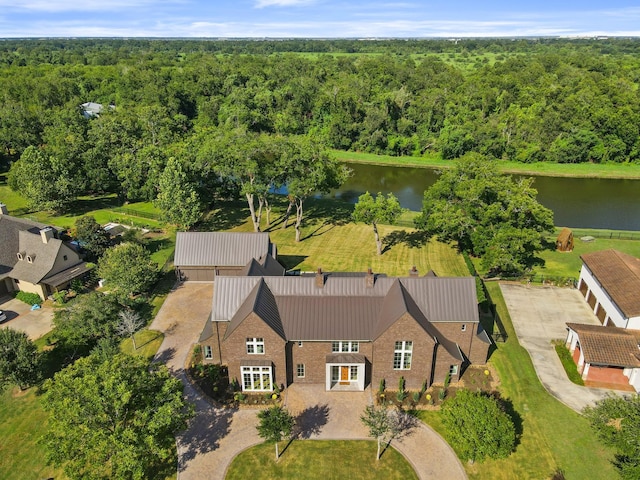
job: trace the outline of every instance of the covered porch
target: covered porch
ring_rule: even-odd
[[[365,387],[366,369],[366,359],[364,355],[352,353],[338,353],[327,355],[325,367],[326,391],[364,391]]]

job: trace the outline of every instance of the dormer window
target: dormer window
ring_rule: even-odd
[[[24,252],[18,252],[17,255],[18,260],[22,261],[23,260],[24,260],[26,253]]]
[[[28,263],[33,263],[33,262],[35,259],[35,255],[28,255],[27,254],[26,259]]]

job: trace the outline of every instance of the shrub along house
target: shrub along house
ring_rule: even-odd
[[[582,255],[583,264],[579,279],[578,288],[603,326],[596,326],[573,323],[567,323],[568,332],[566,344],[572,354],[583,379],[588,382],[606,383],[611,386],[618,385],[622,388],[632,386],[635,391],[640,391],[640,259],[615,250],[605,250]]]
[[[19,290],[38,294],[44,300],[53,292],[66,288],[72,280],[83,277],[88,272],[88,267],[77,252],[66,243],[57,238],[57,232],[54,228],[36,222],[14,217],[8,215],[6,207],[0,203],[0,296]]]
[[[319,270],[315,274],[295,276],[216,276],[211,316],[199,338],[205,362],[227,365],[230,379],[237,379],[244,392],[270,392],[274,385],[298,383],[323,384],[327,390],[361,390],[384,379],[387,385],[396,385],[401,377],[405,377],[407,389],[419,389],[423,383],[443,382],[448,374],[455,382],[470,363],[485,364],[491,341],[479,322],[475,280],[471,277],[439,278],[434,275],[419,277],[414,269],[409,277],[393,278],[372,273],[326,273]]]

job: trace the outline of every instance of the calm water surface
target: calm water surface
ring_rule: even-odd
[[[538,200],[553,211],[556,225],[578,228],[602,228],[624,230],[640,230],[640,180],[592,179],[553,177],[535,177],[534,188],[538,189]],[[380,192],[384,193],[393,192],[398,198],[403,207],[420,211],[424,191],[436,181],[437,175],[434,170],[421,168],[393,167],[358,164],[348,164],[355,174],[339,189],[332,192],[329,196],[355,203],[359,195],[367,191],[374,193]]]

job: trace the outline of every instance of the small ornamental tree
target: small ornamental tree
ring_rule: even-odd
[[[116,328],[118,333],[123,336],[128,335],[131,337],[134,350],[138,350],[135,339],[135,333],[144,325],[144,321],[136,311],[128,309],[119,312],[120,322]]]
[[[98,272],[101,277],[105,279],[107,287],[121,298],[138,293],[146,293],[156,279],[157,271],[157,265],[151,260],[149,252],[142,245],[126,242],[106,250],[99,263]]]
[[[279,406],[274,406],[268,409],[262,410],[258,413],[259,423],[257,427],[259,436],[267,441],[271,441],[275,442],[275,457],[277,462],[279,455],[278,443],[283,439],[290,436],[292,432],[295,420],[287,410]]]
[[[595,407],[587,407],[583,412],[598,436],[607,444],[613,447],[616,451],[614,463],[623,479],[630,480],[640,478],[640,396],[636,394],[631,396],[626,395],[622,397],[612,396],[596,402]]]
[[[373,405],[368,405],[360,418],[362,422],[369,430],[369,436],[377,440],[377,449],[376,460],[379,460],[381,455],[381,446],[383,442],[390,443],[392,439],[399,435],[404,428],[399,413],[388,410],[385,406],[377,407]]]
[[[372,225],[376,243],[378,256],[382,254],[382,242],[379,236],[377,225],[381,223],[392,225],[396,222],[403,210],[400,205],[397,198],[390,192],[386,197],[379,192],[374,199],[370,193],[368,192],[360,196],[354,210],[352,217],[356,222],[362,222],[368,225]]]
[[[0,385],[4,387],[11,384],[16,384],[22,390],[38,381],[40,374],[40,358],[35,345],[28,337],[26,333],[9,328],[4,328],[0,330]]]
[[[481,461],[487,458],[505,458],[514,450],[516,439],[515,427],[512,418],[502,409],[498,400],[481,392],[473,392],[466,390],[459,390],[454,398],[446,401],[442,406],[441,413],[443,424],[448,432],[450,443],[456,445],[460,456],[463,460]]]

